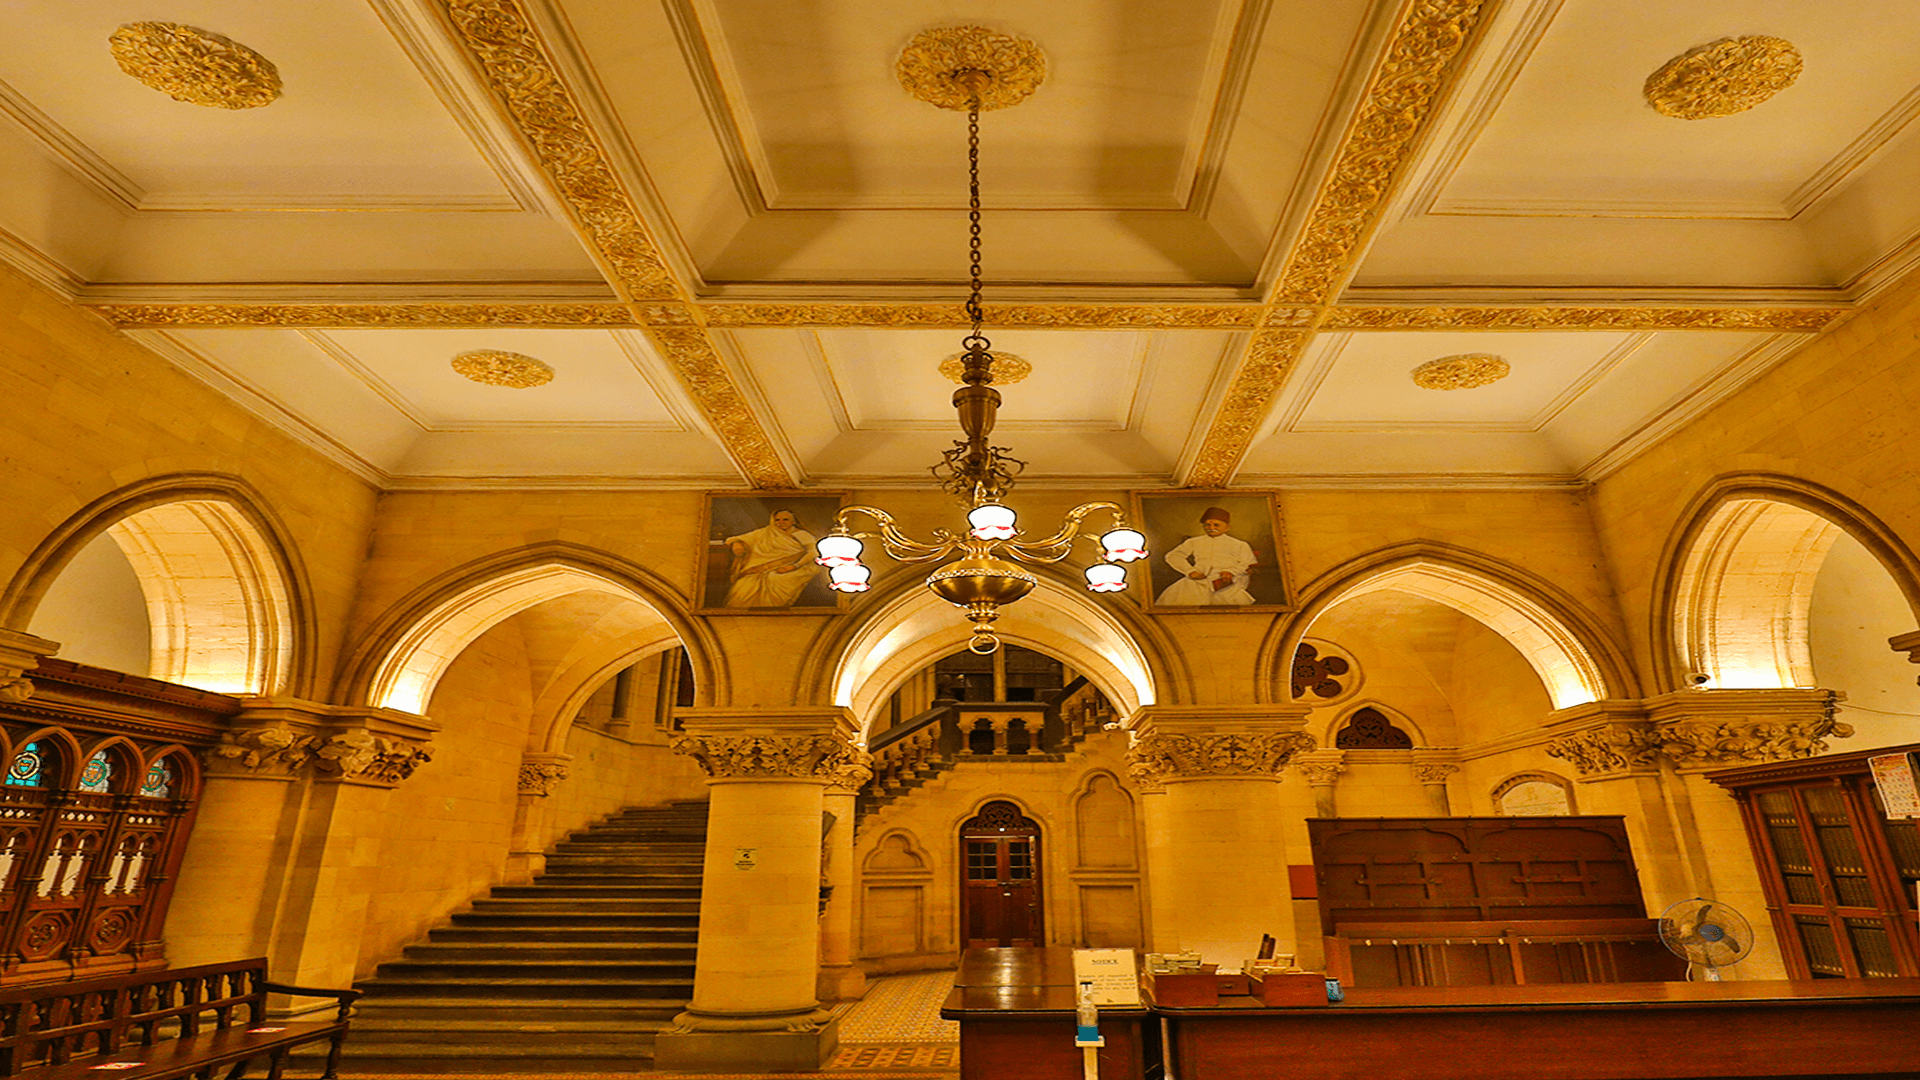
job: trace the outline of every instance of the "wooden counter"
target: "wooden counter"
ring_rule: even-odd
[[[1224,998],[1218,1007],[1157,1008],[1168,1021],[1168,1072],[1178,1080],[1363,1080],[1486,1080],[1493,1076],[1553,1080],[1660,1080],[1664,1078],[1920,1076],[1920,978],[1857,980],[1637,983],[1348,989],[1343,1003],[1322,1008],[1266,1008],[1253,998]]]
[[[954,987],[942,1005],[941,1016],[960,1023],[961,1080],[1079,1080],[1083,1075],[1083,1052],[1075,1046],[1075,989],[1071,948],[971,948],[963,952]],[[1157,1028],[1145,1006],[1101,1008],[1099,1027],[1106,1044],[1098,1053],[1101,1080],[1141,1080],[1149,1061],[1158,1059]]]

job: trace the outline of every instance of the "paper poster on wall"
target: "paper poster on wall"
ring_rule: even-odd
[[[1908,753],[1873,756],[1868,760],[1880,798],[1889,819],[1920,818],[1920,784],[1916,780],[1916,755]]]
[[[1081,984],[1092,983],[1092,1003],[1097,1006],[1124,1006],[1141,1004],[1140,987],[1134,952],[1124,949],[1074,949],[1073,954],[1076,994]]]

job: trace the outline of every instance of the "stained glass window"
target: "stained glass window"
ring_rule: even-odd
[[[152,764],[145,775],[140,792],[142,796],[149,798],[167,798],[171,796],[172,771],[170,766],[164,758]]]
[[[110,783],[113,767],[105,752],[101,751],[96,753],[84,766],[80,779],[80,790],[84,792],[105,794],[110,792]]]
[[[15,756],[9,767],[5,780],[6,785],[28,787],[41,787],[42,761],[37,742],[26,744]]]

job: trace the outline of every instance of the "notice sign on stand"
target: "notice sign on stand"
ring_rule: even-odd
[[[1920,785],[1916,779],[1915,755],[1911,753],[1878,755],[1868,759],[1874,781],[1887,815],[1889,819],[1920,818]]]
[[[1080,984],[1092,983],[1092,1002],[1097,1006],[1128,1006],[1141,1004],[1139,979],[1134,952],[1130,949],[1074,949],[1073,956],[1076,1000]]]

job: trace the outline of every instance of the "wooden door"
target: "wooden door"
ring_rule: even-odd
[[[1035,946],[1043,943],[1039,870],[1039,838],[1037,825],[1010,802],[989,803],[980,814],[961,827],[962,906],[963,934],[966,946]]]
[[[1754,791],[1752,798],[1767,861],[1771,862],[1777,894],[1776,927],[1784,932],[1789,972],[1800,977],[1886,977],[1919,974],[1899,918],[1905,905],[1890,890],[1899,878],[1879,862],[1886,857],[1876,836],[1866,830],[1872,808],[1862,779],[1849,781],[1826,780]]]

